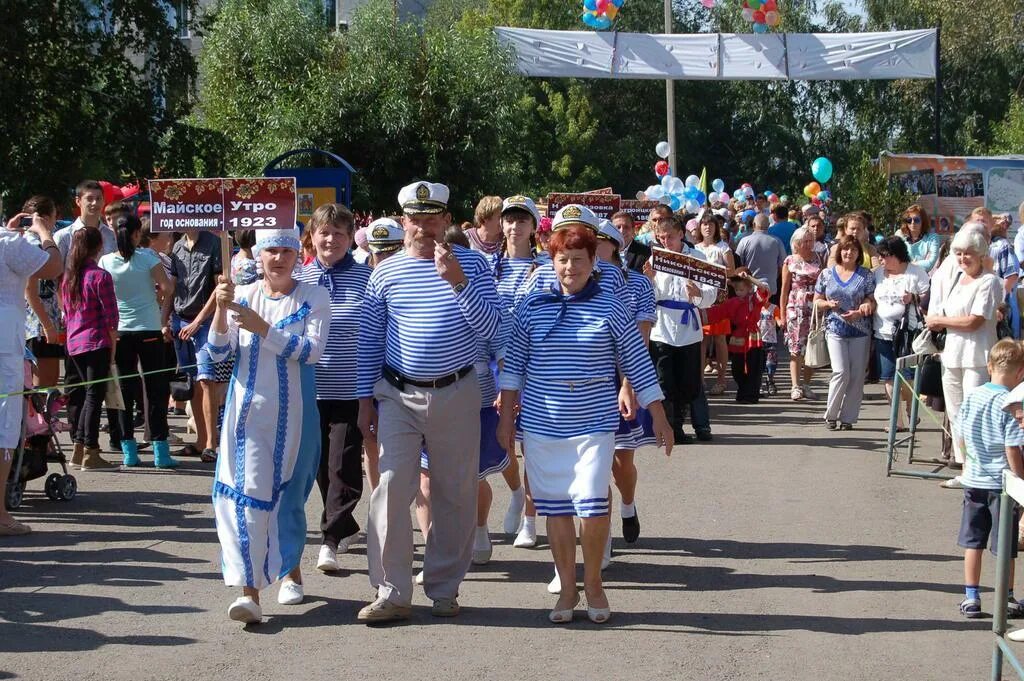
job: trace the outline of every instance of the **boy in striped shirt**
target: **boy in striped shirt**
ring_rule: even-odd
[[[961,614],[968,618],[982,617],[979,589],[983,551],[991,536],[990,548],[994,554],[998,553],[998,530],[1002,471],[1008,467],[1016,475],[1024,478],[1024,462],[1022,458],[1024,431],[1011,411],[1014,404],[1021,402],[1022,390],[1014,390],[1024,381],[1024,346],[1009,338],[998,342],[990,351],[987,366],[992,380],[966,395],[957,416],[958,426],[963,439],[962,447],[966,454],[961,480],[964,487],[963,513],[957,544],[964,549],[965,598],[960,605]],[[1010,584],[1007,608],[1008,616],[1024,615],[1024,608],[1013,596],[1013,563],[1011,563]],[[1014,508],[1011,553],[1016,557],[1018,540],[1019,508]]]

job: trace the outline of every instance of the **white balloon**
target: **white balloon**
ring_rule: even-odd
[[[666,175],[660,180],[660,185],[666,192],[670,192],[672,181],[677,178],[670,175]]]
[[[693,199],[686,200],[685,207],[687,212],[696,213],[700,209],[700,205],[697,201]]]
[[[647,188],[646,194],[647,198],[651,200],[658,200],[666,195],[664,188],[660,185],[653,185]]]
[[[671,152],[671,147],[667,141],[660,141],[656,146],[656,154],[661,158],[666,159],[670,156]]]
[[[685,186],[690,187],[696,187],[699,183],[699,178],[695,175],[689,175],[685,181]]]
[[[645,200],[646,196],[646,192],[643,190],[641,190],[636,193],[636,200],[640,201]]]
[[[680,194],[684,191],[685,187],[684,183],[681,179],[677,177],[673,177],[668,190],[670,194]]]

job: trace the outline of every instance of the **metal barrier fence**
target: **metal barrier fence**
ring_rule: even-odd
[[[1024,504],[1024,481],[1009,470],[1003,470],[1003,490],[1000,501],[1000,518],[998,528],[998,551],[995,590],[993,605],[993,632],[996,636],[992,661],[992,681],[1001,679],[1004,660],[1010,664],[1020,679],[1024,680],[1024,667],[1009,646],[1005,638],[1007,621],[1007,613],[1006,606],[1010,585],[1009,583],[1013,558],[1011,550],[1004,550],[1012,545],[1012,524],[1013,507],[1015,503]]]
[[[954,477],[947,467],[947,462],[940,458],[917,456],[917,428],[923,407],[928,416],[934,419],[940,428],[944,437],[950,437],[944,418],[941,422],[930,409],[923,405],[920,395],[921,378],[919,366],[925,355],[911,355],[898,358],[896,362],[896,372],[893,381],[893,394],[890,407],[889,426],[887,441],[886,472],[887,477],[895,475],[902,476],[945,480]],[[912,396],[907,434],[901,436],[896,432],[903,384],[907,385],[912,391]],[[907,465],[925,464],[933,470],[923,470],[911,468],[896,468],[900,456],[900,449],[905,447]],[[911,383],[902,374],[904,370],[913,368],[914,376]]]

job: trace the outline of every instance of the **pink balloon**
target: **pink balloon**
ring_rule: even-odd
[[[701,0],[701,4],[706,8],[710,9],[713,8],[714,4],[714,0]]]

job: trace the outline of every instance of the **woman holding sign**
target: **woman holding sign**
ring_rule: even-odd
[[[235,355],[237,364],[228,389],[213,496],[218,535],[222,549],[222,568],[226,585],[241,587],[244,594],[230,605],[229,618],[249,624],[261,622],[260,589],[283,579],[277,601],[283,605],[302,602],[303,592],[299,564],[306,536],[304,505],[315,480],[321,449],[314,369],[326,343],[330,318],[330,296],[326,289],[314,284],[296,282],[292,275],[301,246],[296,230],[259,230],[255,248],[265,279],[237,288],[223,277],[215,292],[216,308],[206,350],[216,362]]]

